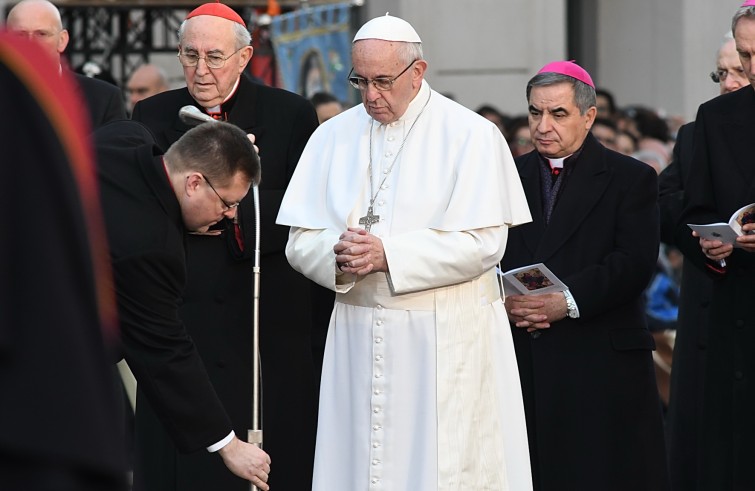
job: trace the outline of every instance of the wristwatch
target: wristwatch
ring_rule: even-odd
[[[566,301],[567,309],[567,316],[570,318],[575,319],[579,317],[579,311],[577,307],[576,301],[575,301],[573,296],[568,289],[563,292]]]

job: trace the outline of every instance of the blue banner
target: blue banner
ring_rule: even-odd
[[[329,92],[342,101],[348,101],[350,94],[347,78],[350,67],[351,47],[350,20],[350,5],[345,3],[311,7],[274,17],[271,26],[272,41],[281,78],[283,88],[309,98],[315,93],[322,91]]]

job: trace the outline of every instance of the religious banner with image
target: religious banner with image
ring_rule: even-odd
[[[350,35],[350,4],[343,3],[306,8],[274,17],[271,24],[272,41],[281,78],[283,88],[309,98],[314,94],[322,91],[329,92],[342,101],[347,101],[350,96],[348,83],[346,79],[350,65],[351,40]]]

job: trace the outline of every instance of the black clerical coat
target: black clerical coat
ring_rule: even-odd
[[[755,294],[755,255],[737,248],[726,260],[726,272],[722,275],[713,275],[713,290],[710,308],[703,414],[703,429],[700,489],[732,490],[755,489],[755,472],[750,464],[755,458],[755,427],[752,423],[755,410],[755,356],[755,319],[750,308]],[[692,161],[685,191],[685,208],[676,230],[676,239],[685,256],[685,262],[692,262],[705,270],[706,262],[697,240],[691,236],[687,223],[727,222],[732,213],[744,205],[755,202],[755,167],[750,143],[755,132],[755,93],[749,85],[735,92],[722,95],[701,105],[696,117]]]
[[[661,411],[652,358],[653,340],[647,329],[642,296],[655,268],[659,243],[656,175],[649,166],[604,148],[589,133],[579,156],[571,164],[548,226],[543,219],[540,157],[534,151],[517,159],[517,164],[534,222],[512,228],[502,265],[505,270],[541,261],[570,288],[580,312],[579,319],[566,318],[533,335],[512,325],[526,412],[535,491],[583,490],[650,491],[668,489]]]
[[[298,491],[311,488],[316,422],[315,374],[311,349],[311,283],[288,266],[284,251],[289,228],[274,224],[284,192],[308,138],[317,126],[317,116],[310,103],[296,94],[254,83],[242,76],[227,120],[255,135],[262,166],[262,179],[260,187],[261,235],[261,282],[260,305],[264,448],[271,456],[275,470],[271,472],[270,485],[281,491]],[[254,233],[254,207],[251,191],[238,208],[245,249],[240,251],[233,235],[232,225],[226,221],[226,230],[221,237],[190,236],[188,240],[188,286],[180,314],[202,355],[211,379],[232,421],[237,434],[243,439],[251,423],[252,405],[251,388],[253,259]],[[199,452],[189,455],[179,455],[147,406],[137,403],[137,473],[149,482],[146,490],[247,489],[248,484],[230,474],[216,455]],[[146,124],[155,134],[158,144],[166,148],[190,128],[178,119],[178,110],[185,105],[198,105],[185,88],[156,95],[136,104],[132,118]]]
[[[705,362],[708,328],[709,307],[711,300],[712,280],[699,266],[690,261],[684,261],[682,272],[678,319],[674,347],[669,406],[666,415],[666,429],[670,475],[673,489],[693,491],[706,489],[700,487],[700,465]],[[661,221],[661,240],[676,246],[674,237],[676,225],[682,213],[685,184],[690,174],[693,148],[694,123],[689,123],[679,129],[673,153],[673,160],[659,177],[659,201]]]

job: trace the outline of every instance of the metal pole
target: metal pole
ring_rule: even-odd
[[[263,439],[263,435],[260,423],[260,415],[261,411],[260,396],[261,391],[260,384],[261,380],[260,367],[259,334],[260,261],[260,218],[259,195],[258,185],[254,185],[252,190],[255,210],[255,240],[253,273],[254,277],[253,290],[253,351],[252,355],[253,373],[253,387],[252,428],[248,430],[248,442],[262,448]],[[258,491],[257,485],[251,484],[250,491]]]

